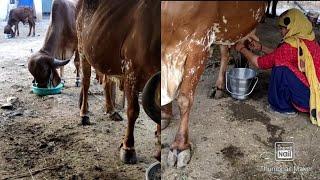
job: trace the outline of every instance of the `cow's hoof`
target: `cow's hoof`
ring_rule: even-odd
[[[128,149],[120,148],[120,158],[123,163],[128,164],[135,164],[137,163],[137,159],[135,150],[133,149]]]
[[[214,99],[215,95],[216,95],[217,89],[216,87],[212,87],[210,91],[209,90],[208,98],[210,99]]]
[[[163,130],[168,127],[171,121],[171,118],[167,118],[165,119],[161,119],[161,130]]]
[[[177,168],[182,168],[186,166],[189,162],[191,159],[191,152],[190,148],[179,152],[178,150],[174,149],[169,151],[168,158],[167,160],[168,166],[173,167],[176,165],[177,165]]]
[[[158,160],[159,161],[161,161],[161,148],[160,150],[156,150],[158,151],[154,154],[154,158]]]
[[[82,117],[81,118],[81,122],[83,126],[91,125],[90,121],[88,116],[84,116]]]
[[[123,119],[121,115],[117,112],[113,112],[113,113],[109,115],[109,118],[111,118],[111,120],[116,121],[123,121]]]
[[[187,150],[181,151],[182,152],[178,153],[177,162],[177,166],[178,168],[182,168],[186,166],[189,162],[191,159],[191,150],[189,149],[185,149]]]
[[[220,99],[225,97],[225,94],[223,90],[219,89],[218,88],[214,97],[214,99]]]
[[[81,83],[81,81],[80,80],[76,80],[75,82],[75,86],[78,87],[80,87]]]
[[[223,89],[221,89],[217,87],[212,87],[212,88],[209,93],[208,98],[211,99],[220,99],[226,97],[226,94]]]
[[[170,167],[174,167],[177,161],[177,156],[178,158],[177,151],[176,149],[172,149],[174,150],[170,150],[168,155],[167,162],[168,166]]]

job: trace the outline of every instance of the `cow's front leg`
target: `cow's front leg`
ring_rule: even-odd
[[[110,80],[107,75],[104,75],[103,85],[105,98],[105,105],[106,113],[110,116],[108,117],[114,121],[121,121],[123,120],[120,114],[115,110],[114,101],[115,98],[113,90],[114,90],[115,83]]]
[[[61,67],[60,68],[60,73],[61,83],[65,84],[63,83],[65,83],[64,74],[64,66],[63,66]]]
[[[125,136],[123,141],[121,145],[120,154],[120,158],[124,163],[129,164],[135,164],[137,161],[136,154],[134,146],[134,130],[135,122],[139,115],[139,109],[140,109],[138,101],[138,92],[136,88],[135,78],[133,74],[130,74],[125,77],[125,93],[127,100],[127,113],[128,123]]]
[[[220,67],[217,80],[216,81],[215,86],[212,88],[213,90],[210,96],[210,98],[220,98],[223,96],[223,92],[225,85],[225,74],[228,66],[230,54],[229,56],[229,50],[228,46],[224,45],[220,45],[219,48],[220,48],[220,52],[221,58]]]
[[[207,59],[209,53],[207,52],[198,51],[199,53],[189,56],[186,61],[185,69],[184,78],[181,84],[180,91],[179,95],[177,100],[180,111],[180,119],[181,119],[179,127],[175,137],[175,139],[170,148],[168,159],[168,165],[173,167],[176,163],[178,167],[183,167],[187,165],[191,158],[191,146],[189,140],[189,115],[194,99],[194,93],[200,78],[204,70]]]
[[[80,113],[81,121],[82,125],[90,125],[90,123],[88,113],[88,94],[90,83],[91,71],[91,67],[84,56],[81,56],[80,58],[82,70],[82,83],[80,95],[79,99]]]
[[[30,36],[31,34],[32,29],[32,25],[29,21],[29,32],[27,36]]]
[[[19,25],[15,24],[14,27],[14,32],[15,36],[19,36],[17,35],[19,34],[17,28],[18,30],[17,26]]]

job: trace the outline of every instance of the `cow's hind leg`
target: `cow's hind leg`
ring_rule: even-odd
[[[179,127],[175,137],[175,139],[170,148],[168,158],[168,162],[169,166],[173,166],[177,163],[177,167],[183,167],[187,165],[191,158],[191,146],[189,140],[189,115],[194,99],[194,93],[200,78],[204,70],[207,59],[209,52],[204,52],[200,51],[195,52],[188,57],[186,61],[185,68],[184,78],[181,84],[180,91],[177,101],[178,101],[178,105],[180,109],[180,117],[181,119]],[[192,68],[195,71],[191,71]]]
[[[75,64],[76,72],[76,78],[75,83],[76,87],[79,87],[81,83],[80,78],[80,61],[79,52],[77,51],[75,51],[74,66]]]
[[[64,74],[64,66],[61,66],[60,69],[60,73],[61,83],[65,83]]]
[[[115,110],[114,101],[113,91],[115,84],[112,80],[109,79],[107,75],[104,75],[103,83],[105,99],[105,105],[106,113],[110,116],[108,117],[114,121],[121,121],[123,120],[120,114]]]
[[[90,123],[88,113],[88,94],[90,83],[91,71],[91,67],[84,56],[81,56],[80,59],[82,70],[82,83],[79,101],[80,110],[80,114],[81,120],[82,125],[90,125]]]
[[[125,136],[120,149],[120,158],[124,163],[129,164],[135,164],[137,160],[134,145],[134,128],[135,122],[138,117],[140,108],[139,106],[138,99],[138,92],[136,88],[136,84],[134,74],[130,73],[126,75],[124,89],[125,87],[125,93],[127,100],[127,113],[128,123]]]
[[[35,34],[35,23],[36,22],[32,21],[33,31],[33,35],[32,35],[34,38]]]
[[[156,146],[157,150],[155,155],[153,156],[159,161],[161,161],[161,126],[159,125],[157,125],[157,129],[155,133],[156,141]]]
[[[230,54],[229,56],[229,50],[228,46],[224,45],[220,45],[219,48],[220,48],[220,52],[221,58],[220,67],[217,80],[216,81],[215,85],[212,89],[212,91],[210,95],[210,98],[219,98],[223,97],[224,92],[223,92],[225,85],[225,74],[228,66]]]

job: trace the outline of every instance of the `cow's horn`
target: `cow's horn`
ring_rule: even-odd
[[[54,67],[57,67],[55,68],[62,66],[63,66],[69,63],[70,61],[70,59],[66,60],[61,60],[54,58],[53,63]]]
[[[158,72],[149,79],[145,86],[143,90],[142,97],[142,103],[144,110],[149,117],[155,122],[160,125],[161,117],[160,98],[160,90],[161,74],[162,73]]]

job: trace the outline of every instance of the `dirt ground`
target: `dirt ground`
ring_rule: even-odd
[[[320,179],[320,174],[319,170],[320,166],[319,148],[320,142],[316,139],[320,138],[319,128],[311,124],[307,114],[300,114],[294,118],[285,118],[276,115],[267,110],[267,93],[270,74],[270,70],[265,71],[259,70],[259,81],[256,88],[247,100],[243,101],[238,101],[227,95],[219,99],[209,99],[208,96],[209,89],[213,86],[218,73],[218,68],[212,68],[213,61],[219,61],[219,49],[216,47],[214,51],[214,56],[208,63],[207,68],[202,77],[197,88],[195,99],[190,115],[190,140],[192,144],[192,159],[187,167],[180,169],[168,167],[167,162],[169,147],[173,140],[179,124],[179,114],[177,103],[174,101],[174,119],[167,129],[162,131],[162,179],[170,180],[215,179],[302,179]],[[257,34],[262,43],[270,47],[276,47],[281,40],[280,35],[273,19],[266,19],[266,23],[258,25]],[[275,151],[274,142],[293,142],[294,161],[286,162],[275,161]],[[228,68],[232,68],[231,64]]]
[[[154,135],[155,125],[143,111],[141,106],[141,111],[135,127],[136,150],[138,158],[138,163],[134,165],[125,165],[120,161],[118,148],[124,134],[127,122],[124,110],[120,113],[125,120],[121,122],[111,121],[104,113],[102,87],[92,78],[89,99],[90,118],[94,125],[84,127],[79,125],[80,121],[78,103],[80,88],[75,87],[75,79],[67,79],[75,77],[73,61],[67,65],[65,69],[66,84],[61,94],[39,97],[31,92],[32,77],[27,68],[27,58],[42,46],[49,20],[46,19],[36,24],[36,37],[27,37],[28,27],[20,24],[20,37],[6,40],[2,33],[0,39],[0,106],[5,103],[8,97],[17,97],[12,110],[0,109],[0,179],[75,179],[144,179],[146,169],[152,163],[156,161],[153,157],[155,150],[155,140]],[[1,32],[7,23],[1,21],[0,26]]]

